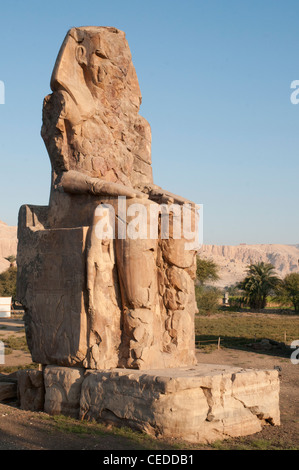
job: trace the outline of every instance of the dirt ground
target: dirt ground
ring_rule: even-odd
[[[8,338],[23,338],[25,334],[24,323],[21,318],[0,318],[0,341],[3,341]],[[28,352],[18,350],[14,350],[9,354],[5,354],[5,367],[11,367],[24,366],[31,363],[32,361],[30,353]],[[0,373],[1,371],[1,364],[0,366]]]
[[[209,353],[197,352],[198,362],[239,366],[245,368],[272,369],[278,366],[280,370],[280,381],[281,385],[280,394],[281,426],[266,426],[260,433],[244,438],[232,439],[215,445],[195,446],[186,445],[182,443],[162,442],[157,443],[157,449],[172,449],[176,448],[198,450],[231,449],[258,449],[262,450],[283,449],[299,449],[299,398],[298,394],[299,376],[299,365],[292,364],[290,358],[270,355],[265,353],[223,348]],[[139,441],[131,436],[122,436],[110,429],[100,435],[95,433],[80,433],[59,428],[53,419],[42,413],[34,413],[18,409],[16,401],[11,403],[0,404],[0,450],[133,450],[152,449],[155,445],[151,440]],[[0,340],[10,335],[19,336],[24,335],[24,326],[22,320],[0,319]],[[17,351],[5,357],[5,366],[25,365],[31,363],[31,357],[29,353]]]

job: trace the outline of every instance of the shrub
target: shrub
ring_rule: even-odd
[[[220,306],[219,300],[221,300],[222,294],[221,290],[214,287],[210,287],[196,286],[196,296],[197,306],[200,314],[209,315],[215,313],[219,310]]]
[[[229,306],[233,309],[239,309],[243,307],[244,301],[242,297],[230,297],[229,300]]]

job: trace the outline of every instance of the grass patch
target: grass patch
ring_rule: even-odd
[[[26,336],[18,337],[11,335],[13,336],[11,336],[7,338],[2,338],[4,344],[7,349],[5,352],[8,354],[8,350],[18,350],[22,351],[29,352],[29,349],[27,343]]]
[[[39,368],[39,364],[35,363],[31,363],[31,364],[22,365],[18,366],[0,366],[0,373],[2,373],[6,374],[15,372],[19,370],[32,369],[37,369]]]
[[[219,336],[221,339],[221,346],[228,348],[236,348],[240,349],[245,348],[247,344],[265,338],[272,339],[276,341],[283,342],[285,332],[288,344],[299,338],[299,318],[295,317],[275,315],[270,317],[266,314],[250,316],[243,316],[239,314],[222,313],[217,315],[217,317],[196,316],[195,321],[196,342],[203,342],[199,345],[204,351],[209,352],[217,347],[217,341]],[[215,340],[214,344],[204,342],[209,340]]]
[[[147,449],[151,450],[168,449],[186,449],[186,444],[184,443],[169,442],[152,437],[145,433],[140,431],[135,431],[131,428],[125,427],[108,426],[104,424],[93,421],[82,421],[62,415],[50,416],[44,415],[42,419],[47,420],[52,427],[53,431],[59,431],[63,433],[68,433],[83,437],[98,437],[106,438],[108,437],[129,442],[134,446],[134,449],[139,450]]]
[[[260,438],[261,439],[255,439],[257,438],[252,439],[244,437],[246,438],[241,438],[236,441],[231,441],[227,440],[223,441],[216,441],[210,445],[215,450],[259,450],[263,451],[270,450],[274,451],[275,450],[298,450],[298,447],[291,446],[287,443],[282,441],[278,442]]]

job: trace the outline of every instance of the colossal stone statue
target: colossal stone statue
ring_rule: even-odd
[[[163,236],[161,207],[184,207],[189,201],[161,189],[153,183],[151,160],[151,131],[148,122],[139,115],[141,95],[128,44],[122,31],[107,27],[82,27],[72,29],[68,32],[58,55],[51,80],[52,93],[44,99],[42,135],[50,157],[52,169],[50,201],[48,206],[42,207],[27,205],[20,208],[18,231],[18,298],[24,306],[27,339],[33,360],[37,363],[97,369],[108,369],[118,367],[144,369],[187,366],[195,363],[194,338],[194,314],[196,310],[194,290],[195,264],[196,249],[186,249],[186,237],[176,237],[174,228],[181,214],[168,211],[169,236]],[[116,216],[111,223],[113,236],[99,236],[99,228],[108,209]],[[132,233],[132,222],[136,223],[136,214],[141,205],[143,209],[143,236]],[[152,213],[157,214],[157,237],[152,234]],[[190,219],[194,225],[194,206],[189,205]]]
[[[71,29],[66,36],[55,65],[51,82],[52,93],[44,99],[42,135],[48,151],[52,168],[50,203],[46,207],[27,205],[22,206],[19,213],[17,262],[18,266],[17,296],[24,306],[26,335],[33,361],[43,364],[42,370],[18,371],[18,391],[21,407],[32,410],[42,410],[50,414],[65,414],[77,418],[133,427],[155,436],[205,443],[215,440],[251,434],[260,431],[263,424],[280,424],[278,371],[249,370],[223,365],[196,364],[194,333],[195,294],[194,289],[196,251],[196,206],[156,186],[153,182],[151,163],[151,133],[149,123],[139,115],[141,97],[137,79],[124,33],[114,28],[86,27]]]

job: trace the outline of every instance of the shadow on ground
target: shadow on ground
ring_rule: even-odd
[[[195,337],[196,349],[209,352],[218,348],[218,343],[221,348],[223,348],[250,352],[254,352],[277,357],[288,358],[293,350],[283,342],[281,343],[274,341],[270,339],[265,341],[259,339],[243,337],[230,336],[202,335],[197,334]]]

